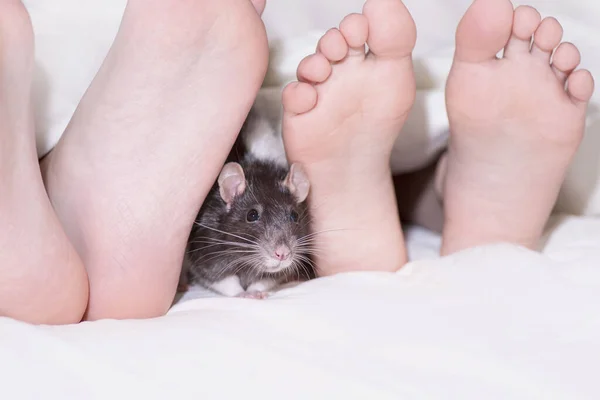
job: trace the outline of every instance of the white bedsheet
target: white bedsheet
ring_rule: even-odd
[[[51,2],[43,0],[24,0],[31,14],[36,36],[36,58],[37,66],[35,83],[37,142],[39,156],[47,153],[57,142],[77,105],[100,65],[117,31],[126,0],[55,0]],[[406,4],[414,17],[418,28],[418,40],[414,55],[418,92],[416,104],[394,150],[393,163],[394,170],[399,172],[417,168],[425,163],[444,145],[448,127],[444,104],[443,87],[452,60],[454,31],[457,23],[469,4],[470,0],[405,0]],[[293,78],[299,61],[314,50],[318,37],[327,29],[338,24],[342,17],[350,12],[360,11],[364,0],[271,0],[268,5],[264,17],[273,50],[271,69],[266,84],[276,86]],[[600,91],[596,91],[588,119],[586,137],[567,177],[558,204],[558,211],[571,214],[600,216]],[[589,68],[596,77],[600,77],[600,3],[596,0],[521,0],[514,3],[535,5],[544,16],[555,15],[565,27],[564,40],[575,42],[582,51],[582,67]]]
[[[436,260],[437,236],[419,229],[409,231],[409,249],[416,260],[397,274],[357,273],[316,280],[281,291],[266,301],[220,298],[191,298],[176,305],[166,317],[143,321],[104,321],[64,327],[36,327],[0,318],[0,399],[231,399],[235,398],[296,399],[320,398],[327,399],[598,399],[600,395],[597,374],[600,367],[600,247],[600,220],[566,218],[551,231],[545,255],[506,245],[486,246]]]
[[[392,153],[392,168],[396,173],[417,169],[428,163],[445,145],[448,133],[448,122],[445,109],[444,86],[451,65],[454,48],[454,31],[459,20],[471,2],[470,0],[404,0],[416,22],[418,33],[417,45],[414,53],[417,84],[417,100]],[[341,18],[349,12],[359,12],[365,0],[286,0],[271,2],[264,16],[272,41],[273,54],[267,85],[277,85],[295,79],[295,71],[301,59],[312,52],[319,37],[329,28],[338,25]],[[563,186],[557,206],[557,212],[600,216],[600,90],[596,90],[588,114],[585,138],[573,163]],[[576,43],[582,54],[581,68],[587,68],[600,81],[600,2],[593,0],[562,1],[558,0],[531,0],[527,1],[512,1],[516,5],[527,4],[537,7],[543,16],[555,16],[564,27],[563,40]]]

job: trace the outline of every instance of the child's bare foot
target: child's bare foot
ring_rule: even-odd
[[[0,4],[0,183],[0,316],[6,316],[34,323],[79,323],[87,303],[88,282],[83,265],[62,229],[49,201],[43,185],[36,153],[31,97],[31,88],[33,73],[33,33],[29,17],[20,0],[3,0]]]
[[[555,19],[547,18],[542,21],[538,12],[530,7],[519,7],[514,12],[510,0],[475,0],[458,27],[455,60],[447,83],[447,106],[450,122],[451,136],[447,158],[441,171],[445,212],[442,254],[448,254],[472,246],[501,241],[511,242],[532,248],[536,247],[544,226],[554,204],[568,166],[582,138],[587,104],[593,92],[593,79],[587,70],[574,71],[581,59],[577,48],[569,43],[560,43],[563,29]],[[504,48],[504,57],[498,60],[495,55]]]
[[[45,165],[47,187],[58,214],[83,259],[89,274],[91,292],[87,318],[141,318],[161,315],[168,309],[175,293],[187,239],[198,209],[217,176],[253,102],[266,72],[268,49],[264,27],[257,12],[264,8],[264,0],[234,0],[129,0],[118,35],[101,69],[84,97],[67,130]]]
[[[318,250],[315,261],[322,276],[339,272],[368,269],[393,271],[399,269],[406,261],[406,256],[389,165],[391,149],[413,103],[416,94],[411,55],[416,40],[416,30],[411,16],[400,0],[367,0],[362,14],[352,14],[345,18],[338,29],[329,30],[319,42],[317,53],[306,58],[298,68],[298,82],[288,85],[283,93],[284,115],[283,127],[285,147],[290,162],[298,162],[304,165],[311,183],[310,204],[314,230],[318,233]],[[370,51],[365,55],[365,41]]]

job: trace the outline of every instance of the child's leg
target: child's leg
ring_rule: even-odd
[[[283,92],[284,115],[283,130],[286,151],[290,161],[303,163],[311,183],[310,204],[318,251],[315,260],[321,275],[364,269],[395,271],[406,262],[406,256],[389,165],[391,149],[414,101],[415,89],[411,55],[415,42],[416,32],[413,20],[401,0],[367,0],[362,14],[352,14],[345,18],[338,29],[333,29],[326,33],[319,43],[317,53],[306,58],[298,68],[298,82],[290,84]],[[365,55],[365,42],[369,47],[369,52]]]
[[[88,282],[82,263],[63,231],[49,201],[42,182],[36,151],[31,98],[31,86],[33,74],[33,33],[28,14],[20,0],[3,0],[0,4],[0,232],[0,316],[6,316],[34,323],[47,323],[54,324],[79,322],[85,310],[87,302]]]
[[[555,19],[547,18],[542,21],[538,12],[531,7],[520,7],[515,10],[509,0],[475,0],[458,27],[455,60],[447,83],[447,106],[450,122],[451,137],[445,166],[441,171],[445,219],[442,254],[447,254],[472,246],[501,241],[510,242],[533,248],[537,246],[541,233],[555,202],[566,171],[582,139],[587,103],[593,92],[593,79],[587,70],[574,71],[580,59],[577,48],[569,43],[560,43],[563,29]],[[495,55],[504,48],[504,56],[498,60]]]
[[[250,0],[129,0],[118,35],[103,65],[80,104],[69,126],[45,166],[47,187],[61,221],[84,261],[90,279],[90,299],[87,319],[153,317],[167,312],[176,290],[185,246],[196,213],[217,176],[253,102],[266,72],[268,49],[264,27],[256,10]],[[264,8],[264,1],[256,0],[256,8]]]

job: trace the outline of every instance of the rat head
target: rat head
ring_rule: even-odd
[[[226,213],[220,221],[223,230],[237,235],[246,253],[238,253],[249,258],[248,265],[252,265],[256,272],[273,274],[296,268],[303,259],[302,251],[298,241],[308,234],[308,220],[305,203],[309,190],[309,184],[301,165],[293,164],[288,172],[274,165],[255,162],[246,164],[245,169],[238,163],[229,163],[225,165],[218,179],[219,193],[226,207]],[[230,236],[228,240],[235,239]]]

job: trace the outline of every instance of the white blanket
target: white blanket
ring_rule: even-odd
[[[437,259],[439,236],[415,227],[406,232],[412,262],[396,274],[357,273],[316,280],[281,291],[266,301],[206,297],[204,292],[189,293],[165,317],[143,321],[103,321],[64,327],[36,327],[0,318],[0,399],[221,399],[239,398],[410,399],[600,399],[597,375],[600,365],[600,219],[558,216],[551,222],[543,255],[508,245],[488,246]],[[48,150],[58,138],[114,36],[124,1],[28,0],[38,39],[38,132],[40,154]],[[412,127],[423,157],[406,162],[414,166],[424,160],[446,127],[440,92],[449,61],[454,25],[468,2],[460,0],[408,0],[421,32],[417,54],[421,58],[419,80],[426,118]],[[346,12],[358,10],[359,1],[274,0],[265,17],[272,33],[282,41],[273,70],[274,84],[287,79],[303,48],[313,47],[315,35],[306,32],[319,32],[336,23]],[[599,123],[592,109],[587,139],[562,196],[562,208],[576,213],[600,214]],[[584,62],[600,76],[598,17],[596,1],[538,1],[542,11],[558,13],[569,35],[584,49]]]
[[[222,298],[201,298],[178,303],[166,317],[143,321],[104,321],[65,327],[35,327],[0,318],[0,399],[232,399],[236,398],[289,399],[539,399],[599,399],[597,373],[600,361],[600,276],[599,221],[572,218],[564,220],[551,234],[545,255],[507,245],[485,246],[435,261],[438,237],[418,229],[409,232],[410,250],[417,260],[396,274],[356,273],[315,280],[277,293],[266,301]]]
[[[395,172],[409,171],[424,166],[445,144],[448,128],[444,98],[444,86],[452,61],[455,28],[471,0],[405,0],[406,4],[416,21],[418,33],[417,46],[414,53],[418,93],[416,103],[395,147],[392,157],[392,166]],[[271,69],[267,81],[267,85],[277,85],[294,79],[296,67],[301,59],[312,52],[319,37],[330,27],[337,26],[345,14],[361,10],[364,0],[334,0],[325,2],[318,0],[288,0],[271,2],[264,15],[271,39],[273,52]],[[557,205],[557,212],[600,216],[600,90],[596,90],[588,114],[586,136],[569,172]],[[600,83],[600,30],[597,25],[600,20],[600,2],[593,0],[562,1],[558,0],[532,0],[528,1],[514,1],[515,5],[528,4],[537,7],[543,16],[556,16],[564,27],[564,40],[577,44],[582,54],[581,68],[588,68]]]
[[[117,31],[126,0],[56,0],[51,2],[42,0],[24,0],[30,11],[36,33],[36,51],[37,71],[35,84],[38,155],[44,155],[56,144],[78,103],[98,69]],[[415,64],[419,91],[414,109],[394,150],[392,164],[396,172],[411,170],[423,165],[445,144],[448,126],[445,110],[443,91],[445,80],[452,60],[454,31],[457,23],[469,4],[470,0],[405,0],[416,21],[418,29],[418,40],[415,52]],[[327,28],[338,25],[345,14],[360,10],[364,0],[274,0],[269,3],[264,16],[273,49],[271,67],[266,86],[277,86],[293,79],[299,61],[314,50],[318,38]],[[569,173],[558,203],[558,211],[573,214],[600,215],[600,90],[596,92],[589,115],[585,140]],[[582,67],[589,68],[600,80],[600,3],[595,0],[560,1],[532,0],[527,3],[537,6],[543,15],[555,15],[565,27],[564,39],[576,43],[582,51]]]

